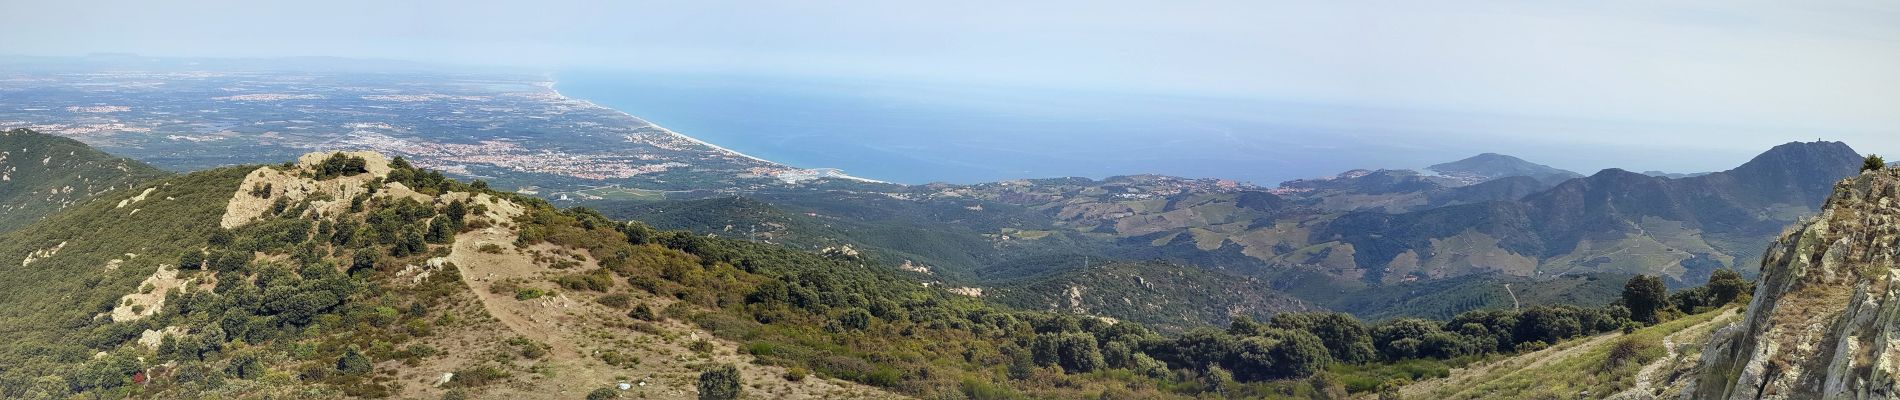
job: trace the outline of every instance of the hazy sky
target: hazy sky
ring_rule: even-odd
[[[1194,94],[1610,122],[1650,129],[1526,132],[1521,135],[1564,135],[1552,142],[1576,141],[1706,148],[1721,155],[1753,152],[1791,139],[1843,139],[1865,151],[1900,151],[1900,3],[1884,1],[1589,1],[1200,2],[1188,1],[686,1],[672,2],[602,1],[42,1],[0,0],[0,15],[12,16],[0,33],[0,54],[49,55],[124,52],[163,56],[346,56],[559,69],[576,67],[785,73]],[[1733,165],[1728,157],[1710,166]]]

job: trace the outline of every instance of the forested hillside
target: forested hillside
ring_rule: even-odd
[[[165,175],[163,171],[140,162],[103,153],[75,140],[24,129],[0,131],[0,232],[6,232],[31,223],[51,213],[77,205],[106,192],[130,188],[133,184]]]

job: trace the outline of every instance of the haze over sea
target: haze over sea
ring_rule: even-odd
[[[1592,151],[1665,152],[1662,148],[1637,149],[1574,143],[1563,148],[1529,139],[1501,139],[1492,132],[1533,130],[1576,131],[1577,124],[1498,116],[1479,116],[1221,98],[963,86],[899,82],[878,82],[721,75],[688,75],[587,71],[559,73],[555,78],[561,93],[626,112],[689,136],[753,156],[802,168],[837,168],[853,176],[910,184],[935,182],[972,183],[1015,179],[1078,176],[1095,178],[1142,173],[1233,179],[1269,186],[1284,180],[1332,175],[1352,168],[1417,168],[1492,150],[1589,173],[1598,167],[1587,154]],[[1591,123],[1592,128],[1615,129],[1602,123]]]

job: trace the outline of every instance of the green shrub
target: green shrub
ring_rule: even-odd
[[[988,382],[971,379],[965,379],[958,385],[964,395],[973,400],[1000,400],[1019,399],[1024,397],[1005,387],[999,386]]]
[[[791,367],[786,370],[782,377],[787,381],[796,382],[801,382],[810,374],[809,370],[803,367]]]
[[[699,393],[698,398],[702,400],[727,400],[738,399],[741,395],[742,386],[741,377],[736,367],[730,364],[722,364],[705,369],[699,376],[697,386]]]
[[[629,317],[641,321],[658,321],[658,316],[649,305],[643,303],[635,306],[628,314]]]
[[[621,293],[614,294],[603,296],[595,300],[600,304],[619,309],[628,307],[631,303],[632,299],[630,295]]]
[[[607,387],[603,387],[594,390],[588,393],[586,397],[587,400],[603,400],[616,399],[620,397],[620,393],[613,388]]]
[[[363,157],[349,156],[339,152],[334,154],[320,162],[315,168],[316,180],[326,180],[337,177],[350,176],[368,172],[366,168],[367,162]]]
[[[497,367],[492,365],[483,365],[464,369],[456,371],[451,379],[450,384],[460,387],[476,387],[496,383],[509,377],[508,373]]]
[[[369,373],[373,368],[370,360],[355,349],[353,348],[345,351],[336,363],[336,369],[344,374],[351,375],[361,375]]]

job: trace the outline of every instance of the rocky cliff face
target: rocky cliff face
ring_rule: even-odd
[[[1883,399],[1896,397],[1895,377],[1900,368],[1900,285],[1895,285],[1900,269],[1895,263],[1900,244],[1900,171],[1890,169],[1862,174],[1838,183],[1821,214],[1800,223],[1774,243],[1763,258],[1761,280],[1743,320],[1716,333],[1704,351],[1693,387],[1684,391],[1684,399]]]

